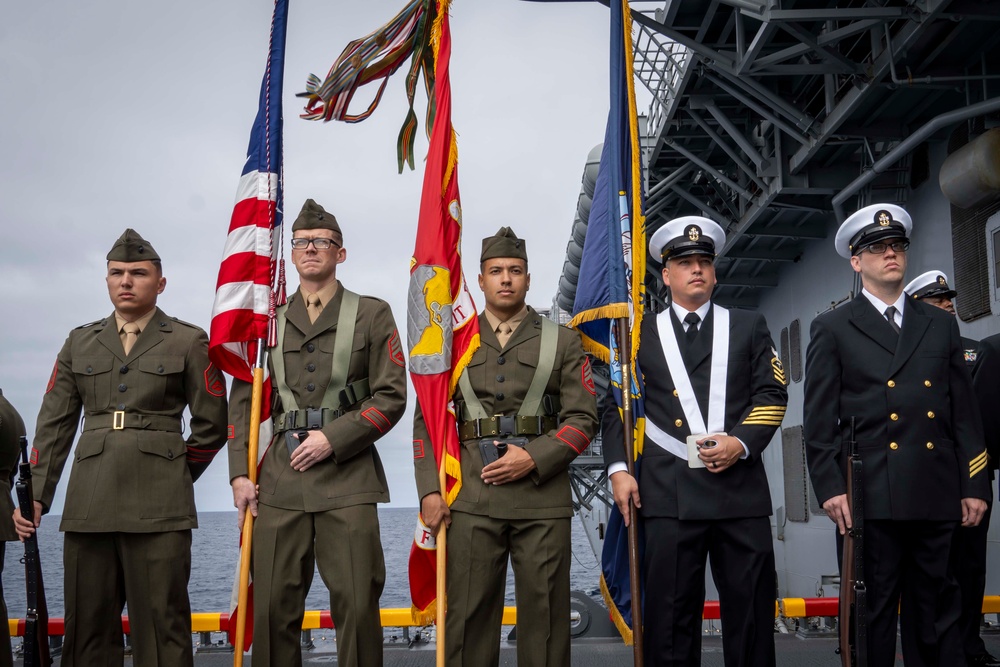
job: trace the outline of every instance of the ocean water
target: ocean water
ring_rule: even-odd
[[[199,528],[193,531],[192,556],[192,573],[189,586],[189,595],[193,612],[228,612],[232,586],[238,559],[238,535],[237,515],[234,511],[199,513]],[[410,604],[407,574],[407,566],[417,515],[417,508],[379,508],[379,517],[382,542],[386,564],[386,584],[380,603],[383,608],[408,608]],[[63,617],[63,599],[62,534],[57,530],[60,516],[46,515],[38,533],[48,609],[51,617]],[[600,569],[578,519],[574,518],[572,539],[573,557],[571,572],[571,588],[597,596]],[[24,584],[23,547],[19,542],[8,542],[6,548],[2,579],[4,596],[10,617],[24,618],[26,605]],[[317,570],[305,607],[311,610],[329,610],[329,597]],[[509,567],[505,605],[514,605],[513,573]]]

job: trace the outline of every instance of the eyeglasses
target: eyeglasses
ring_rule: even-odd
[[[863,249],[873,254],[884,254],[889,247],[896,253],[901,253],[906,251],[910,245],[910,241],[898,241],[890,243],[872,243]]]
[[[291,247],[294,249],[306,250],[311,243],[316,250],[327,250],[334,246],[340,247],[342,246],[331,238],[291,238]]]

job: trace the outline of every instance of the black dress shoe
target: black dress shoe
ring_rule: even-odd
[[[1000,660],[988,653],[987,653],[976,656],[967,657],[967,662],[969,667],[1000,667]]]

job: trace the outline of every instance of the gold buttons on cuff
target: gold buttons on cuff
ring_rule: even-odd
[[[898,414],[894,413],[893,412],[890,416],[890,419],[893,421],[898,421],[899,417]]]
[[[683,425],[683,421],[680,419],[678,419],[674,421],[676,427],[680,427]]]
[[[932,419],[935,417],[935,413],[932,411],[928,411],[927,415],[928,417],[928,418]]]
[[[924,383],[925,387],[931,387],[931,383],[929,380],[925,380]]]
[[[896,382],[895,384],[894,380],[890,380],[887,382],[887,386],[890,388],[896,387],[895,386]]]
[[[889,446],[891,450],[897,450],[898,448],[898,444],[895,442],[891,442]]]
[[[677,389],[673,390],[673,395],[674,397],[678,397],[679,395]]]
[[[933,450],[934,448],[934,444],[931,442],[927,442],[926,444],[926,448],[929,450]]]

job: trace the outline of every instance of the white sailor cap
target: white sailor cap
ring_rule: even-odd
[[[839,228],[835,238],[835,247],[839,255],[848,259],[869,245],[890,238],[907,238],[912,228],[912,221],[910,215],[898,205],[884,203],[870,205],[849,216]]]
[[[930,297],[945,297],[950,299],[956,296],[957,292],[949,287],[947,275],[940,271],[936,270],[932,270],[922,274],[907,284],[904,290],[907,294],[917,299],[922,299]]]
[[[725,231],[715,222],[702,216],[684,216],[670,221],[655,231],[649,241],[649,251],[654,258],[662,261],[686,255],[706,255],[714,257],[725,242]]]

